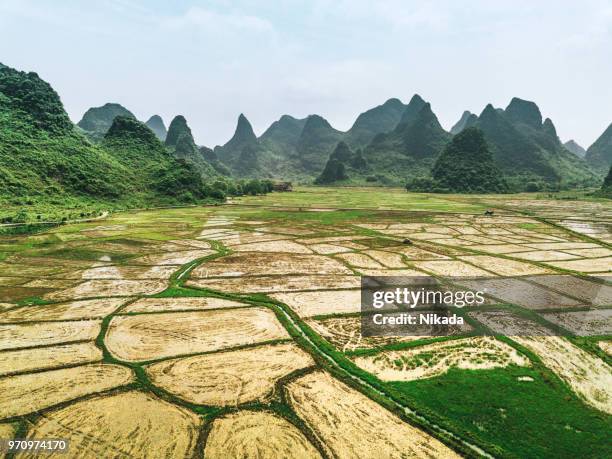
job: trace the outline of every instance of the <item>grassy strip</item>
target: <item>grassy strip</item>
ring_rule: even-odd
[[[61,224],[60,222],[51,222],[47,223],[30,223],[21,225],[7,226],[0,226],[0,236],[28,235],[36,234],[42,232],[46,231]]]

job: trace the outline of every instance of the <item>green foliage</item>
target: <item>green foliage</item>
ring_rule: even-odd
[[[242,184],[242,188],[243,194],[253,196],[267,193],[270,187],[267,181],[261,181],[256,179],[252,179]]]
[[[345,134],[344,139],[347,144],[354,148],[367,146],[370,142],[377,134],[382,133],[390,132],[397,126],[401,119],[406,107],[400,100],[394,98],[388,100],[383,104],[369,110],[359,115],[350,130]]]
[[[319,185],[326,184],[331,184],[335,182],[347,180],[353,173],[359,174],[366,169],[367,165],[360,149],[355,154],[344,141],[340,141],[330,156],[325,167],[321,174],[315,179],[314,183]]]
[[[176,197],[182,202],[193,202],[197,199],[201,199],[207,196],[200,174],[194,167],[183,160],[177,160],[176,162],[165,167],[161,167],[154,172],[151,178],[152,187],[157,191],[163,194]],[[211,193],[210,197],[216,198]],[[218,198],[223,200],[224,197]]]
[[[193,141],[193,136],[185,118],[181,115],[177,115],[170,123],[165,141],[165,145],[169,147],[176,147],[180,137],[183,135],[188,135]]]
[[[433,180],[438,183],[439,188],[461,193],[496,193],[507,192],[507,186],[501,173],[495,165],[482,131],[474,127],[466,129],[457,135],[447,145],[437,160],[432,170]]]
[[[72,131],[73,126],[65,111],[58,95],[48,83],[39,78],[36,73],[20,72],[6,66],[0,66],[0,110],[5,111],[13,111],[18,117],[26,117],[36,127],[57,134],[66,133]]]
[[[369,146],[365,148],[363,154],[368,166],[368,175],[375,175],[381,184],[392,184],[405,183],[407,178],[422,177],[428,174],[438,154],[450,138],[449,134],[441,127],[429,104],[425,102],[419,97],[415,95],[408,105],[400,123],[392,132],[375,137]]]
[[[584,159],[597,170],[604,174],[612,164],[612,122],[598,139],[588,148]]]
[[[0,70],[0,187],[3,195],[12,197],[30,195],[37,199],[64,194],[85,194],[107,198],[117,198],[128,190],[128,185],[123,179],[129,172],[116,159],[90,144],[72,125],[64,111],[57,95],[48,84],[41,80],[33,73],[24,73],[6,67]]]
[[[609,416],[587,406],[573,394],[564,388],[556,378],[548,372],[530,368],[510,367],[496,370],[464,370],[452,369],[443,376],[405,383],[387,383],[394,390],[391,394],[408,403],[417,403],[445,416],[458,431],[466,430],[475,437],[500,446],[504,452],[503,456],[517,457],[560,458],[574,458],[578,447],[580,456],[593,458],[610,457],[612,450],[609,442],[603,441],[612,426]],[[520,376],[529,376],[533,381],[519,381]]]
[[[536,182],[534,181],[530,181],[532,182],[528,182],[525,186],[525,191],[530,192],[536,192],[541,191],[542,187],[541,183]]]
[[[322,173],[317,178],[314,183],[317,184],[328,184],[333,183],[339,181],[345,180],[349,177],[346,174],[344,164],[340,160],[336,159],[329,159]]]
[[[265,179],[261,181],[261,185],[263,190],[263,193],[268,193],[272,192],[274,188],[274,184],[272,180],[266,179]]]
[[[310,174],[316,173],[322,170],[328,157],[329,153],[332,149],[341,139],[342,133],[336,130],[323,118],[317,115],[311,115],[307,119],[296,148],[299,166],[304,171]]]
[[[601,189],[595,194],[602,197],[611,198],[612,200],[612,166],[611,166],[607,175],[603,183]]]
[[[566,188],[591,186],[597,181],[597,177],[584,161],[568,151],[559,141],[553,123],[548,119],[543,123],[538,107],[532,102],[514,98],[505,110],[497,109],[489,104],[477,119],[471,121],[468,125],[477,127],[481,129],[491,149],[495,163],[506,176],[509,187],[514,191],[524,191],[527,183],[534,182],[544,182],[546,187]]]

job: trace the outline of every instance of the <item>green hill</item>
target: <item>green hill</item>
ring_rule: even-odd
[[[133,192],[140,193],[157,193],[168,196],[176,197],[182,201],[190,201],[203,198],[205,194],[202,177],[196,167],[184,159],[175,159],[172,154],[168,152],[151,129],[134,118],[120,116],[115,118],[101,145],[110,154],[118,158],[127,169],[133,172],[130,182]]]
[[[274,146],[289,150],[296,147],[307,119],[297,119],[288,115],[284,115],[277,121],[273,122],[270,126],[261,136],[259,140],[264,146]]]
[[[108,198],[119,197],[128,190],[128,184],[122,179],[128,171],[112,156],[91,144],[74,126],[68,117],[56,92],[35,73],[21,72],[5,66],[0,71],[0,189],[3,197],[28,196],[32,199],[43,199],[50,196],[65,194],[83,194]]]
[[[398,129],[400,125],[405,125],[410,124],[415,121],[420,111],[423,109],[427,102],[418,94],[414,94],[410,101],[406,106],[403,112],[397,127]]]
[[[194,166],[197,171],[205,178],[215,177],[218,173],[210,162],[209,163],[196,144],[193,137],[192,132],[184,116],[178,114],[171,122],[168,129],[165,141],[165,145],[168,151],[172,152],[176,158]]]
[[[49,217],[58,215],[55,210],[60,209],[109,208],[181,202],[204,196],[201,177],[197,174],[194,179],[192,167],[168,154],[152,132],[133,117],[116,117],[99,145],[92,144],[70,120],[57,93],[35,73],[21,72],[4,66],[0,68],[0,207],[0,216],[10,215],[11,209],[27,206],[21,210],[33,218],[36,213]]]
[[[166,138],[167,134],[167,130],[165,125],[162,119],[159,115],[154,115],[149,118],[149,120],[144,124],[152,130],[160,141],[164,142]]]
[[[298,163],[301,170],[307,174],[316,174],[323,169],[330,153],[335,146],[342,138],[342,133],[336,130],[322,117],[318,115],[310,115],[307,119],[297,144],[296,148]]]
[[[416,186],[418,191],[443,191],[457,193],[494,193],[507,192],[508,188],[500,171],[494,163],[493,158],[483,134],[478,128],[471,127],[464,130],[455,136],[446,146],[436,161],[432,170],[433,181],[428,187]],[[409,184],[407,188],[412,189]]]
[[[602,186],[600,192],[599,190],[599,195],[612,199],[612,166],[611,166]]]
[[[180,115],[176,115],[172,120],[168,128],[166,138],[164,142],[166,146],[171,148],[175,148],[179,139],[183,134],[189,137],[193,140],[191,129],[190,129],[184,116]]]
[[[471,113],[472,112],[465,110],[461,117],[452,127],[450,131],[451,135],[456,135],[464,129],[469,125],[473,124],[477,117],[476,115]]]
[[[404,105],[399,99],[392,99],[359,115],[351,128],[346,132],[337,131],[320,115],[311,115],[304,119],[297,119],[288,115],[284,115],[276,121],[257,139],[250,124],[244,115],[239,116],[237,127],[233,136],[225,145],[216,147],[214,151],[219,161],[229,168],[234,176],[240,177],[271,178],[291,180],[304,183],[311,183],[323,170],[338,142],[342,141],[354,149],[367,146],[377,135],[389,133],[395,129],[403,118],[405,122],[413,121],[416,116],[425,103],[419,96],[414,96],[410,105]],[[358,182],[365,181],[364,171],[350,174]],[[397,179],[396,184],[403,183],[403,179]]]
[[[581,158],[584,158],[586,154],[586,150],[580,145],[575,141],[572,139],[563,144],[564,147],[569,151],[577,156]]]
[[[598,139],[588,148],[584,159],[594,168],[600,172],[605,173],[612,164],[612,125],[611,123]]]
[[[425,102],[418,96],[414,96],[408,105],[400,123],[391,133],[377,135],[365,149],[363,155],[368,165],[368,170],[364,172],[366,181],[371,181],[374,177],[379,184],[400,185],[405,184],[407,179],[415,177],[428,175],[431,168],[437,156],[451,136],[441,126],[431,108],[430,104]]]
[[[250,123],[244,114],[239,114],[235,131],[231,139],[225,145],[215,147],[213,152],[221,165],[231,171],[231,174],[237,177],[264,178],[273,176],[271,171],[274,167],[270,157],[271,153],[266,147],[262,146],[259,140],[256,136]],[[279,142],[282,138],[282,133],[278,126],[273,126],[269,129],[270,143],[268,147],[274,144],[272,137],[278,137]]]
[[[390,132],[397,126],[401,119],[406,107],[399,99],[393,98],[388,100],[383,104],[369,110],[359,115],[350,129],[346,133],[344,137],[344,141],[353,148],[366,146],[377,134]]]
[[[350,176],[360,176],[366,169],[367,165],[365,160],[362,155],[361,149],[353,152],[345,142],[341,141],[330,155],[325,167],[322,172],[315,180],[314,184],[332,184],[336,182],[344,181],[350,178]]]
[[[482,130],[492,152],[496,164],[506,176],[512,190],[523,190],[528,186],[534,189],[551,189],[590,185],[597,182],[597,176],[584,161],[568,151],[561,143],[551,120],[547,119],[543,122],[539,109],[535,103],[514,97],[505,110],[495,109],[491,104],[487,105],[479,117],[467,123],[467,127],[474,126]]]
[[[80,121],[76,125],[84,130],[88,137],[95,141],[100,141],[111,126],[115,117],[120,116],[135,117],[131,112],[121,105],[116,103],[107,103],[100,107],[93,107],[87,110]]]
[[[256,136],[250,123],[244,114],[239,114],[235,131],[231,139],[225,145],[215,147],[214,154],[220,163],[225,167],[231,171],[232,175],[239,177],[262,178],[271,176],[268,169],[273,166],[266,160],[269,155]]]

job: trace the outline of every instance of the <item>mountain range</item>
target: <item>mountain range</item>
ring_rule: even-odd
[[[48,188],[79,193],[91,193],[106,196],[122,195],[137,187],[140,193],[160,194],[160,189],[146,185],[143,177],[151,177],[152,158],[160,162],[159,170],[185,170],[185,178],[195,171],[204,182],[226,177],[290,180],[303,183],[391,185],[402,186],[415,179],[433,179],[434,167],[453,138],[468,128],[478,128],[492,157],[492,164],[510,191],[598,186],[612,163],[612,124],[588,150],[582,159],[580,147],[574,142],[561,143],[552,120],[543,118],[538,106],[533,102],[514,97],[504,110],[488,104],[479,115],[465,111],[449,133],[443,128],[429,103],[416,93],[407,104],[393,98],[359,115],[348,131],[337,130],[322,116],[314,114],[300,119],[284,114],[258,137],[244,114],[239,115],[234,134],[226,144],[211,148],[196,144],[186,118],[178,114],[167,127],[161,117],[155,114],[143,124],[126,108],[114,102],[87,110],[75,127],[69,119],[56,92],[34,73],[24,73],[0,65],[0,108],[4,114],[3,130],[0,134],[0,180],[10,191],[20,189],[19,193],[36,193]],[[120,147],[118,139],[130,146],[130,154]],[[149,172],[140,175],[137,169],[145,165]],[[128,141],[130,136],[134,137],[141,148]],[[144,159],[146,147],[151,149],[151,156]],[[142,161],[135,160],[141,154]]]
[[[612,133],[603,136],[591,149],[592,153],[584,159],[580,157],[580,147],[572,141],[562,145],[551,118],[543,118],[537,105],[533,102],[514,97],[504,110],[488,104],[478,116],[466,110],[450,132],[444,130],[428,102],[418,95],[414,95],[407,105],[394,98],[359,115],[351,128],[345,132],[337,131],[320,115],[312,115],[300,120],[285,114],[258,138],[244,114],[240,114],[234,136],[227,143],[214,149],[217,160],[227,166],[234,176],[287,179],[310,183],[316,179],[318,183],[401,185],[414,178],[430,176],[435,160],[452,137],[469,127],[477,127],[482,131],[493,156],[494,163],[507,180],[510,190],[519,191],[526,188],[551,189],[598,185],[612,159],[604,153],[612,151],[608,143]],[[356,169],[348,162],[339,159],[336,150],[341,142],[345,143],[341,150],[359,151],[365,165]]]
[[[77,127],[71,122],[58,95],[50,85],[33,72],[25,73],[0,64],[0,199],[32,204],[38,202],[56,203],[101,201],[122,203],[128,206],[184,202],[205,198],[209,193],[202,174],[192,163],[178,158],[164,146],[149,127],[140,122],[127,110],[115,103],[89,110]]]

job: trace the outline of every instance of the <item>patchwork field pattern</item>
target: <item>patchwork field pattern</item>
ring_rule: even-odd
[[[515,198],[410,195],[399,191],[305,189],[296,192],[235,200],[232,205],[118,213],[103,221],[58,226],[42,233],[19,236],[0,236],[0,438],[14,436],[16,429],[28,438],[68,438],[75,457],[220,457],[227,458],[312,457],[455,457],[476,452],[503,457],[522,456],[510,446],[498,447],[486,429],[505,435],[528,435],[533,424],[478,424],[488,407],[466,407],[475,418],[467,421],[445,409],[434,411],[396,391],[402,386],[410,396],[412,383],[444,381],[446,376],[475,375],[491,383],[487,390],[502,391],[494,377],[518,371],[525,386],[542,377],[548,396],[574,407],[562,431],[550,431],[550,439],[574,435],[573,419],[608,419],[612,409],[612,374],[609,366],[612,256],[609,205],[586,201],[579,206],[562,201]],[[470,324],[456,329],[452,337],[414,336],[363,337],[360,330],[361,276],[424,276],[469,289],[471,276],[486,277],[487,292],[498,316],[479,310],[469,312]],[[523,333],[502,338],[472,336],[483,329],[501,326],[519,328]],[[569,336],[545,336],[541,329],[566,331]],[[452,386],[458,400],[471,386]],[[550,457],[566,457],[550,443]],[[602,438],[600,457],[607,456]],[[495,215],[482,214],[491,206]]]

